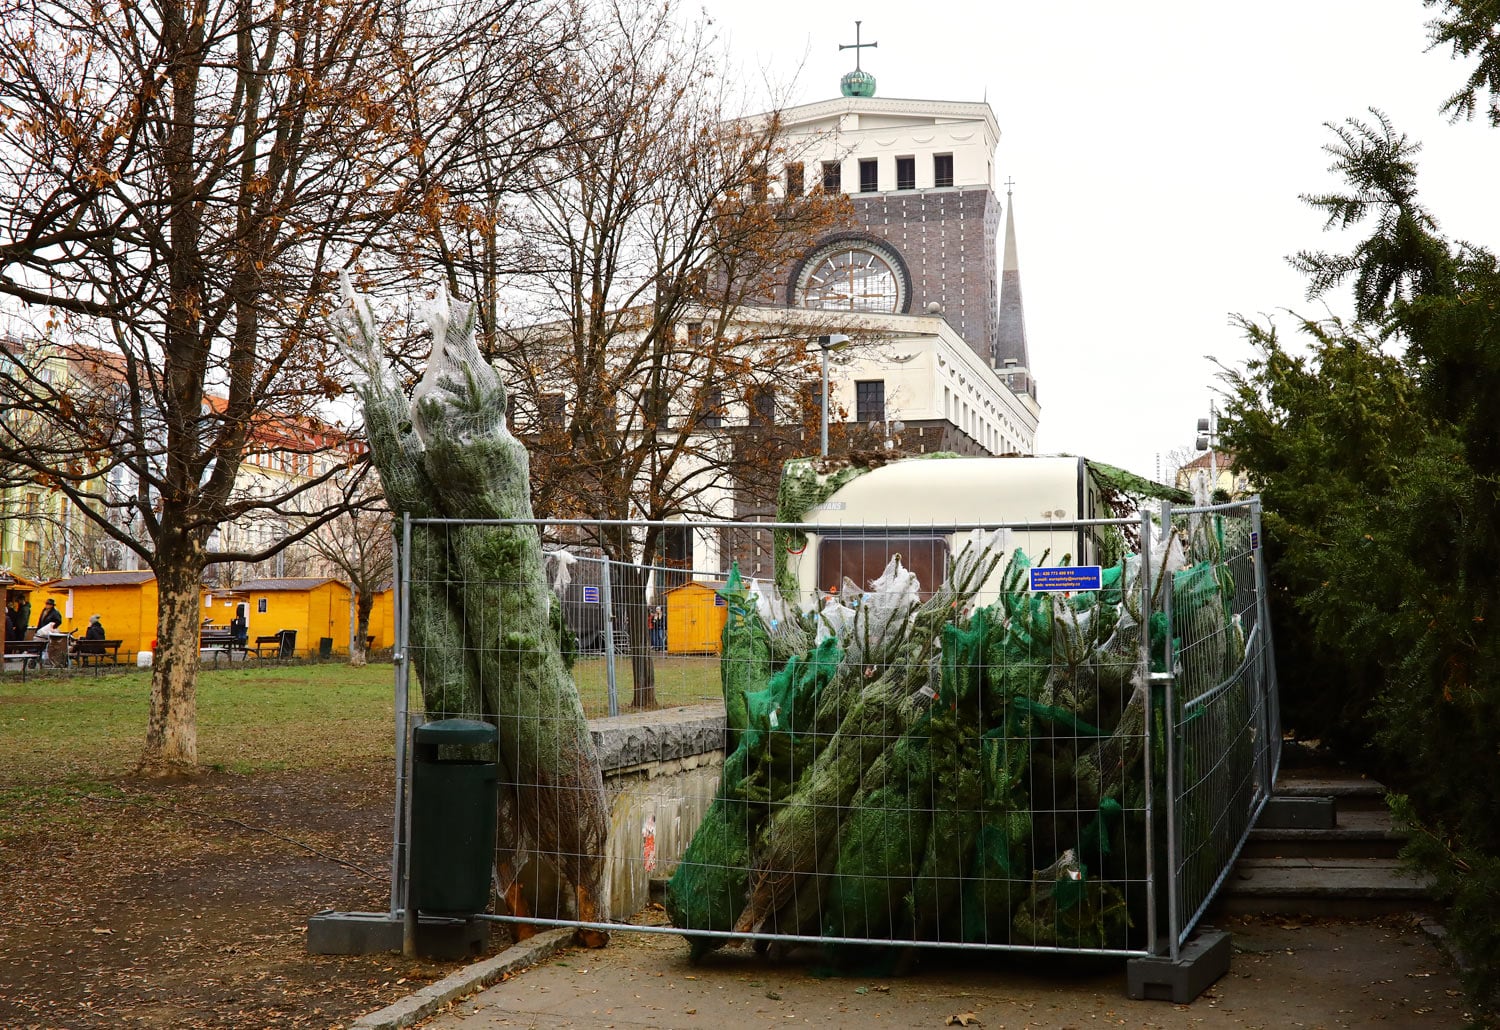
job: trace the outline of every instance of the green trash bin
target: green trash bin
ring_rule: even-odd
[[[411,901],[418,912],[442,915],[471,914],[488,910],[495,850],[498,794],[497,765],[498,729],[489,723],[463,719],[443,719],[417,726],[413,734],[413,777],[411,793]]]

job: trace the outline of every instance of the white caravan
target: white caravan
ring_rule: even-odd
[[[947,558],[957,553],[970,530],[952,527],[1002,528],[1003,561],[976,600],[983,604],[995,600],[1008,557],[1019,547],[1033,564],[1072,565],[1096,564],[1099,556],[1099,527],[1078,526],[1077,521],[1111,517],[1088,461],[1075,457],[951,458],[905,459],[875,468],[849,481],[803,515],[800,521],[820,528],[808,531],[803,548],[792,534],[778,534],[778,543],[787,549],[788,570],[796,577],[801,603],[836,589],[846,577],[866,589],[896,553],[917,576],[925,596],[943,580]]]

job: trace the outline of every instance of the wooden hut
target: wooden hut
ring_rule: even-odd
[[[149,570],[124,570],[88,573],[57,580],[38,588],[34,593],[33,620],[40,601],[49,595],[55,599],[63,615],[62,630],[76,630],[75,637],[82,638],[92,615],[99,615],[107,637],[121,640],[119,655],[121,661],[132,660],[137,652],[150,649],[157,632],[158,606],[158,590],[154,573]]]
[[[670,654],[702,654],[717,653],[721,650],[722,635],[727,619],[727,603],[718,592],[725,584],[721,581],[691,581],[666,592],[667,624],[666,650]]]
[[[40,607],[40,598],[33,604],[32,595],[38,588],[38,583],[7,569],[0,569],[0,587],[4,593],[4,603],[7,611],[14,605],[27,616],[28,627],[35,619],[35,609]],[[10,636],[7,630],[8,620],[0,620],[0,641],[8,641]],[[21,632],[17,639],[25,639],[26,627],[22,627]]]
[[[393,648],[395,641],[395,593],[394,588],[388,587],[375,594],[374,601],[369,620],[368,633],[372,639],[369,646],[371,651],[379,651]]]
[[[236,587],[236,593],[248,599],[248,638],[253,650],[258,640],[286,631],[296,632],[293,653],[303,656],[318,655],[325,646],[330,654],[348,654],[351,629],[351,591],[347,585],[336,579],[314,578],[283,578],[244,581]]]

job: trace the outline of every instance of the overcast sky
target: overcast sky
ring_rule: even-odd
[[[703,5],[730,56],[731,70],[753,91],[791,83],[791,103],[837,97],[839,76],[851,68],[855,18],[863,19],[863,68],[877,77],[877,96],[990,102],[1002,131],[996,159],[997,180],[1012,179],[1029,347],[1042,405],[1038,452],[1082,454],[1152,476],[1159,455],[1188,445],[1217,388],[1212,357],[1236,366],[1250,354],[1230,314],[1267,315],[1290,327],[1289,311],[1318,316],[1326,305],[1305,300],[1304,281],[1284,260],[1295,250],[1339,245],[1298,195],[1332,189],[1325,125],[1381,108],[1408,137],[1421,141],[1422,195],[1449,237],[1500,247],[1500,132],[1479,120],[1451,125],[1437,110],[1469,72],[1445,52],[1427,50],[1425,23],[1434,15],[1417,0],[1266,0],[1248,5],[1191,0],[929,3],[708,0]],[[1348,309],[1341,294],[1332,309]]]

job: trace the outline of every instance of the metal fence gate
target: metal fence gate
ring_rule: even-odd
[[[606,718],[629,704],[626,685],[649,663],[663,707],[730,699],[718,783],[691,798],[655,796],[647,785],[623,808],[617,789],[606,862],[613,875],[670,876],[674,926],[642,928],[605,921],[581,925],[685,934],[696,951],[739,940],[1026,950],[1176,958],[1230,870],[1274,782],[1281,741],[1256,500],[1205,508],[1162,507],[1137,519],[994,526],[842,526],[837,534],[846,552],[869,547],[864,582],[825,584],[777,604],[772,565],[740,569],[745,587],[734,593],[728,569],[671,570],[673,583],[705,583],[728,628],[716,652],[684,654],[656,631],[669,598],[619,590],[621,566],[563,561],[586,603],[600,606],[599,629],[559,605],[549,631],[562,641],[580,639],[569,621],[586,623],[593,646],[569,655],[588,716]],[[506,620],[494,599],[518,587],[479,564],[430,560],[436,549],[503,555],[513,546],[559,548],[586,530],[639,534],[648,523],[404,520],[398,559],[395,695],[397,767],[390,910],[410,923],[411,729],[426,719],[455,716],[489,721],[569,719],[572,698],[530,699],[524,714],[496,710],[489,669],[517,668],[558,645]],[[1059,590],[1032,589],[1026,565],[1061,568],[1053,556],[1078,553],[1083,536],[1129,546],[1102,565],[1097,586],[1064,576]],[[691,532],[745,542],[767,555],[827,526],[700,522]],[[654,852],[656,815],[667,810],[702,815],[680,855]],[[903,541],[902,564],[971,580],[962,588],[887,576],[892,539]],[[435,607],[463,624],[439,652],[415,623]],[[580,925],[561,896],[536,908],[531,924]],[[431,689],[467,669],[477,694]],[[532,865],[559,866],[566,857],[532,848]]]

